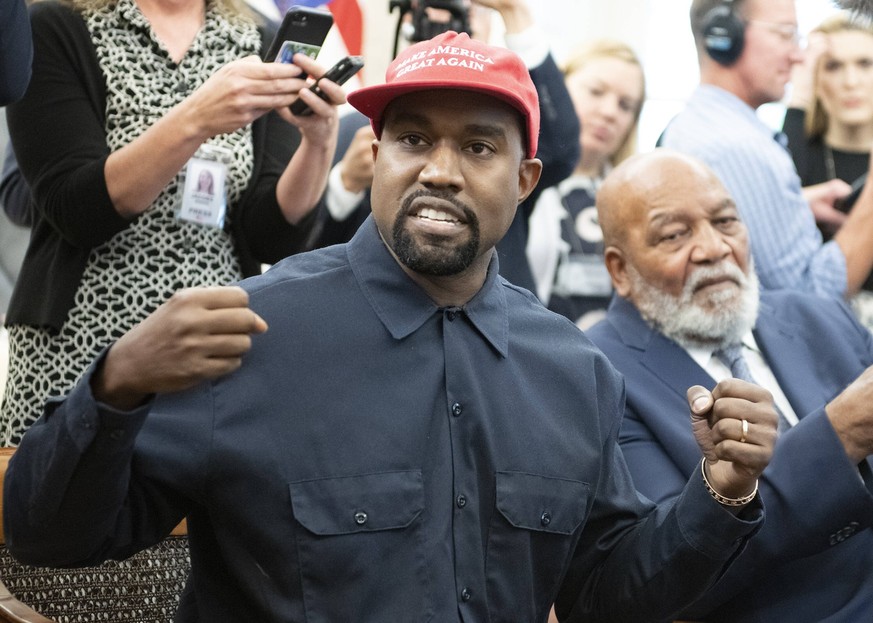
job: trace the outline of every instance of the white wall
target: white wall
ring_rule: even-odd
[[[639,139],[640,149],[651,149],[663,127],[681,108],[684,100],[697,83],[698,71],[695,51],[688,23],[689,0],[528,0],[538,22],[549,34],[555,56],[560,60],[578,43],[590,38],[605,36],[619,38],[631,44],[643,61],[648,85],[648,99],[641,118]],[[390,61],[397,14],[388,13],[389,0],[360,0],[365,14],[365,54],[367,58],[366,82],[380,82]],[[825,16],[835,10],[831,0],[796,0],[801,32],[807,32]],[[780,126],[784,107],[770,104],[762,109],[761,117],[775,128]]]

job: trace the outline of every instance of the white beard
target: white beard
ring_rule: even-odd
[[[697,268],[691,275],[679,295],[670,295],[647,283],[632,265],[627,266],[634,294],[633,300],[641,315],[651,326],[684,347],[716,349],[738,343],[753,328],[757,318],[759,301],[759,283],[750,262],[748,276],[734,263],[724,262],[718,266]],[[720,290],[709,295],[706,307],[694,301],[694,292],[702,281],[727,276],[739,283],[739,292],[735,289]]]

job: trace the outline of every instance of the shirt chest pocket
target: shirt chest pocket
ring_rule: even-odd
[[[315,535],[331,536],[405,528],[420,515],[424,507],[424,494],[421,473],[417,471],[403,471],[297,482],[290,485],[294,516],[300,524]]]
[[[517,528],[566,535],[574,534],[585,517],[588,498],[588,485],[582,482],[515,472],[498,472],[496,484],[496,500],[497,510],[509,524]]]
[[[400,471],[298,482],[289,484],[294,517],[299,524],[296,534],[300,575],[308,621],[361,621],[361,613],[369,613],[365,620],[409,620],[410,612],[420,613],[423,621],[430,617],[431,610],[427,590],[428,582],[421,517],[424,507],[424,492],[421,471]]]
[[[517,472],[497,472],[496,477],[496,507],[490,527],[487,550],[487,576],[489,603],[501,603],[501,611],[523,613],[521,620],[534,620],[540,613],[527,611],[532,603],[554,594],[566,562],[571,554],[588,513],[590,486],[584,482]],[[511,575],[496,573],[502,569],[514,569]]]

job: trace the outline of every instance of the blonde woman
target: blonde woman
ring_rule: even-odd
[[[640,61],[632,49],[620,41],[599,39],[580,46],[564,66],[565,81],[581,124],[580,137],[581,157],[572,175],[556,186],[543,191],[530,220],[527,254],[535,280],[538,297],[551,309],[566,316],[583,328],[587,328],[602,317],[612,292],[610,280],[603,264],[602,238],[595,208],[595,196],[601,182],[611,168],[635,152],[637,124],[645,96],[645,81]]]
[[[258,272],[262,263],[271,263],[302,248],[324,187],[336,141],[337,107],[306,92],[300,93],[316,114],[297,118],[286,109],[306,83],[306,74],[322,75],[322,66],[298,54],[293,64],[262,63],[257,55],[270,39],[237,0],[76,0],[68,4],[51,0],[34,4],[31,10],[35,54],[31,84],[23,99],[7,109],[10,135],[22,172],[32,190],[36,208],[33,234],[7,314],[10,353],[9,376],[0,419],[3,446],[15,443],[41,412],[47,398],[66,394],[100,350],[138,322],[181,287],[229,283]],[[206,167],[215,177],[215,195],[205,198],[196,192],[197,172]],[[334,104],[345,101],[341,88],[334,84],[321,83]]]
[[[860,20],[847,13],[839,13],[828,18],[811,32],[803,63],[796,66],[792,79],[792,93],[783,128],[788,138],[788,145],[803,186],[807,187],[835,180],[852,183],[866,175],[869,167],[870,150],[873,145],[873,25],[867,20]],[[869,276],[852,304],[865,326],[873,327],[873,279]],[[837,211],[816,214],[817,222],[825,240],[830,240],[852,206],[837,201]]]

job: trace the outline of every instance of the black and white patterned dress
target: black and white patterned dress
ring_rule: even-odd
[[[10,361],[9,375],[0,418],[4,445],[17,444],[22,434],[38,417],[47,398],[66,394],[98,353],[113,340],[138,323],[179,288],[232,283],[243,276],[229,231],[179,221],[173,216],[179,197],[179,174],[145,212],[107,242],[92,249],[70,313],[60,332],[23,325],[9,326]],[[209,7],[204,26],[180,63],[174,62],[132,0],[119,0],[116,4],[84,14],[106,82],[106,130],[108,145],[113,152],[134,140],[226,63],[260,51],[260,36],[254,22],[244,17],[229,17]],[[253,163],[251,126],[214,138],[208,142],[232,150],[234,157],[226,183],[228,207],[238,199],[251,179]]]

